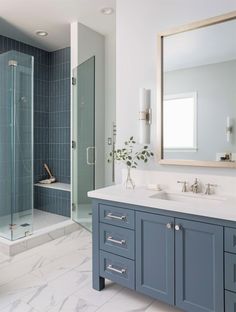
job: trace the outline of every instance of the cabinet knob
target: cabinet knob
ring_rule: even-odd
[[[175,225],[175,230],[177,231],[181,230],[181,225]]]
[[[172,223],[167,223],[166,225],[167,229],[172,229],[173,225]]]

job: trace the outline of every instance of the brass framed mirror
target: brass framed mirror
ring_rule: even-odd
[[[157,154],[159,164],[194,166],[236,168],[236,11],[195,23],[164,32],[158,35],[158,44],[157,101],[158,149]]]

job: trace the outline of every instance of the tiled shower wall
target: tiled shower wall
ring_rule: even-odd
[[[48,154],[47,163],[58,181],[65,183],[70,183],[70,48],[66,48],[64,49],[58,50],[49,54],[49,97],[48,122]],[[70,192],[66,191],[46,189],[41,187],[35,187],[35,208],[49,212],[59,214],[70,218]]]
[[[35,150],[35,183],[46,177],[43,165],[46,162],[59,182],[70,183],[70,47],[52,52],[47,52],[47,67],[40,67],[39,70],[40,76],[36,80],[36,86],[39,85],[39,90],[35,86],[35,99],[36,103],[35,108]]]
[[[49,165],[55,175],[60,182],[70,183],[70,48],[66,48],[50,53],[50,63],[49,78],[50,82],[49,103]]]
[[[44,211],[57,214],[62,215],[66,217],[70,217],[71,214],[70,209],[70,192],[68,191],[59,190],[55,189],[51,189],[38,186],[35,186],[34,198],[35,204],[37,206],[36,208]]]
[[[48,128],[49,126],[49,52],[30,46],[18,41],[2,36],[0,36],[0,54],[11,50],[15,50],[20,52],[34,56],[34,173],[35,181],[41,179],[44,174],[44,171],[42,165],[43,163],[48,161],[48,154],[49,132]]]
[[[9,38],[0,35],[0,53],[14,50],[34,56],[34,179],[36,183],[47,176],[43,167],[43,163],[48,163],[52,169],[54,174],[60,182],[70,183],[70,90],[70,48],[67,48],[53,52],[48,52]],[[58,213],[53,207],[53,212],[68,216],[68,210],[70,206],[69,197],[64,195],[63,191],[58,191],[57,196],[63,199],[64,203],[65,196],[68,201],[65,206],[66,211],[63,211],[61,202],[59,205]],[[35,187],[35,208],[46,210],[38,202],[38,188]],[[50,203],[55,201],[55,194],[48,192],[47,197]],[[43,199],[41,202],[46,203]]]

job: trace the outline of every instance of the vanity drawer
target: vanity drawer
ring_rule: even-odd
[[[225,239],[224,243],[225,247],[225,251],[227,251],[232,253],[236,253],[236,229],[232,228],[225,228],[225,236],[224,234]]]
[[[225,291],[225,312],[236,312],[236,293],[231,292],[227,291]]]
[[[236,255],[234,254],[226,253],[225,251],[225,288],[228,290],[236,292]]]
[[[134,261],[119,256],[113,255],[113,254],[101,251],[100,254],[100,276],[108,279],[118,283],[126,287],[133,289],[135,288],[135,280],[134,265]]]
[[[134,231],[132,230],[101,223],[100,226],[100,248],[105,251],[109,252],[122,256],[132,259],[134,259]]]
[[[122,227],[134,229],[134,211],[127,209],[122,208],[109,205],[101,204],[99,205],[100,221],[101,222],[108,223],[108,224],[121,226]]]

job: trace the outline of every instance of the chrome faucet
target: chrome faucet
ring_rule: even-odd
[[[217,184],[212,184],[208,183],[207,185],[206,183],[206,187],[205,194],[207,195],[211,195],[212,193],[212,189],[213,187],[217,187]]]
[[[187,192],[187,181],[177,181],[177,183],[179,183],[183,185],[182,188],[182,192]]]
[[[197,178],[196,178],[194,182],[191,186],[190,188],[193,193],[199,193],[200,191],[200,184]]]

